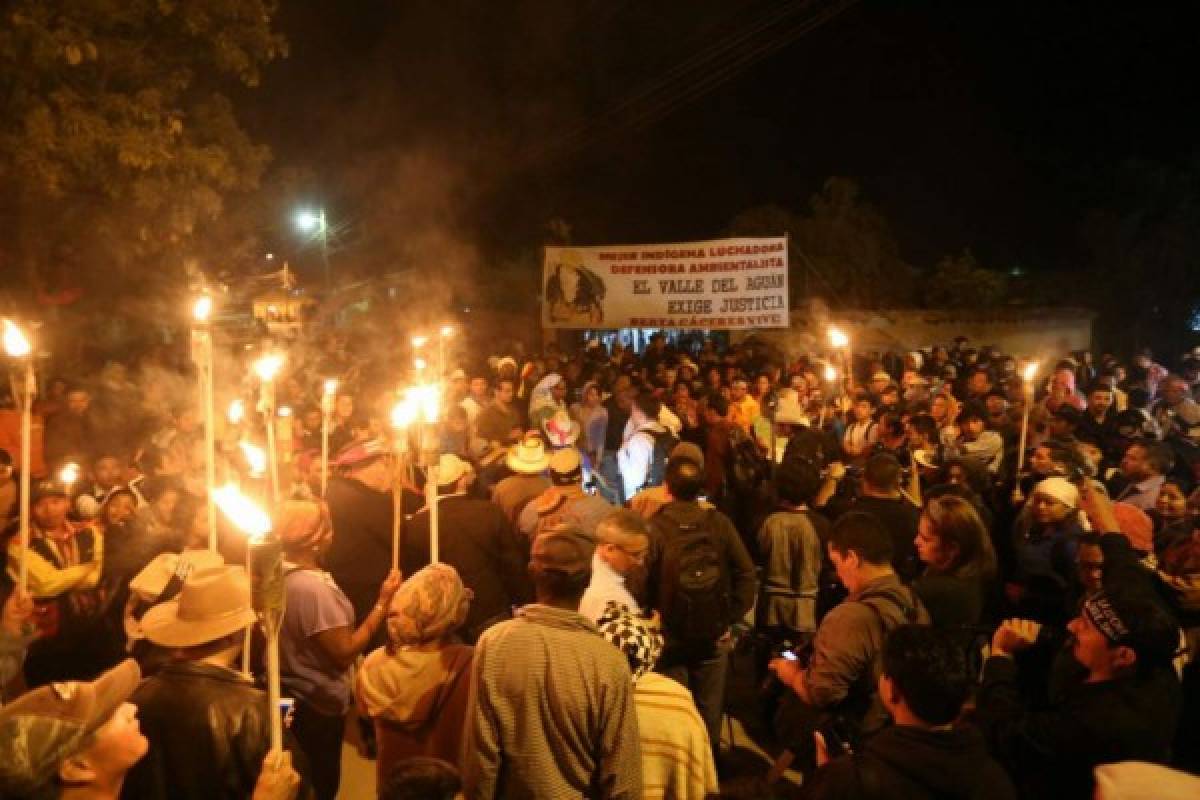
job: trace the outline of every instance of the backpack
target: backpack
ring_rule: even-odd
[[[833,454],[827,446],[828,438],[824,432],[805,427],[795,429],[789,438],[783,454],[782,462],[786,464],[794,462],[800,462],[808,464],[819,470],[824,468],[832,459]]]
[[[642,431],[653,438],[653,449],[650,467],[647,472],[647,477],[641,489],[663,485],[665,478],[665,472],[668,459],[671,452],[679,443],[679,439],[670,430],[658,431]]]
[[[716,511],[710,509],[697,523],[682,523],[666,513],[660,513],[651,518],[651,524],[661,545],[658,604],[661,608],[664,629],[673,640],[696,644],[711,643],[723,635],[728,624],[731,605],[731,583],[724,557],[718,547],[713,529]]]
[[[757,444],[751,436],[737,426],[733,426],[730,431],[729,465],[726,474],[731,488],[737,492],[748,492],[757,488],[769,475],[769,463],[763,456]]]

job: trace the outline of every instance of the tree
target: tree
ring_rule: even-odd
[[[799,214],[780,206],[764,206],[748,210],[737,216],[729,228],[733,235],[788,235],[791,296],[793,307],[804,297],[823,296],[833,307],[854,308],[873,308],[904,305],[910,302],[914,270],[902,257],[887,219],[871,205],[861,200],[858,184],[850,178],[832,177],[809,200],[807,214]]]
[[[1088,215],[1081,233],[1087,256],[1087,277],[1076,286],[1076,291],[1099,312],[1097,335],[1104,344],[1124,350],[1148,345],[1170,357],[1195,335],[1191,319],[1200,306],[1200,294],[1196,287],[1196,268],[1200,261],[1200,161],[1176,165],[1133,160],[1119,166],[1109,183],[1112,192]]]
[[[24,276],[35,288],[50,289],[75,280],[118,289],[124,281],[181,281],[185,259],[207,256],[205,245],[219,222],[227,197],[254,189],[269,159],[269,149],[252,141],[238,123],[228,91],[257,86],[263,66],[286,53],[286,43],[271,27],[276,0],[17,0],[7,3],[0,35],[0,171],[6,187],[0,205],[7,235],[0,241],[0,273]]]
[[[927,281],[923,300],[925,305],[936,308],[953,308],[962,309],[995,307],[1004,301],[1007,289],[1007,281],[1004,273],[981,267],[970,249],[965,249],[959,256],[944,256],[936,266],[931,279]]]

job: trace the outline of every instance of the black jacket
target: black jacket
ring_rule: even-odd
[[[460,495],[453,495],[439,499],[439,560],[454,567],[464,583],[474,594],[462,632],[466,641],[473,642],[484,629],[500,619],[510,617],[512,606],[531,602],[534,594],[528,573],[529,546],[525,538],[514,532],[501,508],[493,502]],[[406,577],[430,563],[429,513],[423,509],[406,522],[403,534],[403,570]]]
[[[817,772],[805,796],[817,800],[1009,800],[1016,797],[1012,784],[1000,765],[989,756],[983,737],[977,729],[965,726],[946,731],[928,731],[906,726],[893,726],[883,730],[869,740],[861,754],[833,760]]]
[[[1026,796],[1063,798],[1091,798],[1093,786],[1092,769],[1097,765],[1133,759],[1165,764],[1179,718],[1179,707],[1182,700],[1181,686],[1173,671],[1166,667],[1144,677],[1133,676],[1097,683],[1081,683],[1066,689],[1060,701],[1047,711],[1029,712],[1022,703],[1017,685],[1017,669],[1012,659],[993,657],[986,662],[975,715],[997,758],[1007,766]]]
[[[326,558],[326,567],[353,605],[357,621],[361,623],[377,601],[379,589],[390,569],[392,548],[392,499],[390,493],[376,491],[355,480],[335,476],[329,480],[326,497],[333,524],[333,540]]]
[[[127,773],[121,796],[130,800],[245,800],[251,796],[271,741],[267,696],[234,670],[191,662],[171,662],[154,677],[144,680],[130,700],[137,707],[141,730],[150,743],[148,753]],[[295,760],[301,757],[295,748],[289,746]]]

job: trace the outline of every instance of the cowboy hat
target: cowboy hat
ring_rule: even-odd
[[[242,630],[256,621],[256,616],[252,608],[250,584],[244,569],[236,566],[211,568],[196,571],[186,579],[178,598],[153,607],[146,612],[141,621],[142,632],[149,641],[160,646],[171,648],[193,647],[213,642]]]
[[[566,447],[575,443],[579,437],[581,429],[579,423],[570,417],[569,413],[564,410],[558,410],[542,424],[543,430],[551,446],[557,448]]]
[[[512,447],[508,454],[506,461],[507,466],[515,472],[522,474],[539,474],[545,471],[549,464],[549,457],[539,436],[527,436],[520,442]]]
[[[799,401],[793,397],[781,397],[776,408],[774,422],[781,424],[808,425],[809,421]]]
[[[172,553],[163,553],[151,560],[129,583],[129,589],[146,602],[155,602],[180,567],[181,562],[187,565],[189,573],[203,569],[218,568],[224,565],[222,555],[206,550],[188,550],[180,554]]]

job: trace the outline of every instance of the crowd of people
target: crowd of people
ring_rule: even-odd
[[[752,341],[722,349],[712,339],[670,341],[660,332],[642,352],[593,340],[573,351],[452,358],[440,384],[441,413],[433,431],[389,425],[396,388],[356,342],[334,339],[300,353],[277,382],[284,483],[270,513],[284,556],[285,609],[279,643],[285,709],[268,707],[244,536],[222,519],[211,548],[204,428],[189,376],[162,355],[50,379],[38,401],[44,469],[32,481],[29,550],[23,554],[17,532],[18,491],[12,456],[0,449],[0,520],[8,520],[0,643],[0,797],[250,798],[337,797],[346,731],[376,764],[379,798],[701,798],[718,794],[728,763],[727,715],[761,721],[764,793],[785,791],[784,771],[800,771],[804,796],[819,798],[1200,797],[1200,670],[1193,659],[1200,633],[1200,351],[1164,368],[1143,351],[1127,362],[1079,351],[1036,366],[962,338],[913,352],[785,353]],[[218,473],[265,497],[270,482],[246,460],[239,442],[263,438],[262,421],[221,422]],[[730,707],[731,665],[752,664],[758,702]],[[285,752],[270,751],[271,715],[286,714]],[[336,396],[322,408],[325,377],[341,377]],[[22,554],[28,571],[27,593],[14,588]]]

